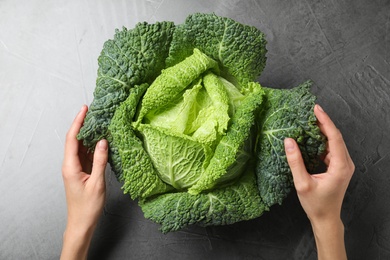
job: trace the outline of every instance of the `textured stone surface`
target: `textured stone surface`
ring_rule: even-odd
[[[115,28],[132,27],[139,21],[171,20],[177,23],[182,23],[187,15],[194,12],[214,12],[257,27],[268,35],[268,62],[265,70],[259,80],[263,85],[278,88],[289,88],[311,78],[314,82],[313,92],[318,96],[318,101],[330,115],[342,132],[356,166],[356,170],[345,198],[342,215],[346,228],[346,245],[350,259],[390,259],[390,136],[390,4],[389,0],[291,1],[257,1],[253,0],[201,1],[156,0],[152,1],[91,1],[20,1],[2,0],[0,4],[0,137],[0,230],[0,259],[59,259],[66,218],[66,208],[61,173],[61,167],[65,134],[73,118],[83,103],[90,104],[95,84],[98,57],[104,41],[113,36]],[[258,219],[229,226],[204,228],[194,227],[165,235],[159,233],[157,225],[145,220],[136,203],[123,195],[113,174],[107,174],[108,192],[107,203],[93,240],[90,251],[91,259],[316,259],[315,245],[309,223],[294,192],[290,195],[282,206],[276,206],[268,213]]]

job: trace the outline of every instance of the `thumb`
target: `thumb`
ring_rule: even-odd
[[[308,186],[310,180],[310,176],[307,171],[300,151],[299,147],[294,139],[290,138],[286,138],[284,141],[285,149],[287,160],[293,176],[294,183],[296,190],[301,190]]]
[[[104,177],[105,169],[106,168],[108,157],[108,141],[103,139],[98,142],[95,148],[93,159],[93,164],[92,169],[91,178],[94,178],[96,180],[103,178],[104,181]]]

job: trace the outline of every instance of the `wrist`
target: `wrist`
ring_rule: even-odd
[[[344,231],[344,225],[340,217],[338,216],[327,216],[329,217],[315,218],[311,218],[309,219],[312,226],[314,232],[332,230],[340,230]]]
[[[97,225],[97,218],[96,220],[89,217],[86,217],[83,215],[68,214],[66,227],[65,230],[65,234],[68,233],[73,237],[82,238],[87,238],[92,237],[94,231]]]
[[[63,241],[63,248],[61,256],[61,259],[86,259],[88,252],[89,246],[91,242],[94,229],[94,227],[84,228],[77,226],[72,225],[68,223],[66,228],[64,232]]]
[[[313,230],[315,240],[317,248],[318,259],[323,260],[332,259],[347,259],[345,248],[344,235],[344,225],[340,217],[331,217],[329,218],[323,218],[312,220],[310,219]]]
[[[94,229],[93,227],[86,227],[86,228],[75,225],[71,225],[68,223],[64,232],[64,240],[68,238],[75,239],[82,239],[84,240],[92,238],[93,233]]]

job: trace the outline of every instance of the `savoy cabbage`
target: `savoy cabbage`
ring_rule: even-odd
[[[193,224],[204,226],[230,224],[259,217],[273,205],[282,202],[292,188],[292,176],[285,157],[283,139],[289,137],[296,139],[301,149],[308,168],[312,169],[317,164],[319,155],[324,151],[325,141],[317,126],[313,110],[315,96],[310,93],[311,81],[294,88],[282,90],[263,87],[256,80],[264,69],[266,61],[266,42],[264,34],[255,27],[242,24],[231,19],[211,14],[198,13],[189,16],[183,24],[176,25],[171,22],[139,23],[132,29],[117,30],[113,39],[106,41],[98,61],[99,65],[94,98],[78,136],[91,150],[99,139],[108,138],[110,151],[109,158],[112,170],[123,184],[122,190],[138,201],[146,217],[160,224],[162,232],[174,231]]]

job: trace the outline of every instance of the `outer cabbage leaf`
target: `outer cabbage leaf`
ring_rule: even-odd
[[[316,97],[310,93],[311,82],[308,81],[292,89],[265,89],[266,93],[266,101],[258,115],[259,124],[257,145],[256,146],[257,161],[256,172],[260,194],[266,204],[270,206],[277,203],[281,204],[283,200],[288,194],[293,186],[293,181],[291,171],[287,162],[284,147],[284,139],[288,137],[294,138],[297,142],[301,150],[304,160],[309,171],[314,169],[317,165],[319,156],[325,151],[325,138],[321,133],[316,123],[316,118],[313,112]]]
[[[218,61],[222,70],[221,76],[238,85],[244,86],[249,82],[253,81],[261,74],[266,62],[266,42],[264,34],[255,27],[241,24],[229,18],[219,16],[212,14],[197,13],[188,16],[184,23],[177,26],[171,45],[167,65],[171,66],[181,61],[190,55],[193,49],[197,48],[212,58]]]
[[[122,160],[119,153],[123,145],[121,135],[127,135],[126,131],[129,130],[132,138],[134,137],[133,129],[129,128],[127,124],[131,123],[136,112],[137,105],[145,92],[149,85],[145,83],[145,84],[138,85],[131,89],[128,97],[125,102],[120,109],[117,109],[114,115],[113,120],[108,128],[107,138],[110,144],[109,149],[109,162],[112,170],[116,176],[119,181],[126,181],[123,175],[122,166]]]
[[[160,230],[164,233],[181,229],[192,224],[196,224],[201,226],[220,225],[226,225],[235,223],[241,221],[253,219],[262,215],[268,208],[263,202],[259,195],[254,173],[252,171],[248,171],[234,184],[205,193],[194,195],[184,192],[170,193],[164,194],[140,203],[141,208],[144,213],[145,217],[157,223],[161,224]]]
[[[122,31],[116,30],[114,38],[105,42],[98,60],[98,75],[93,99],[83,125],[78,135],[78,139],[82,139],[85,146],[93,148],[97,141],[107,136],[107,129],[118,105],[127,98],[130,89],[139,84],[146,83],[151,83],[160,73],[165,66],[165,62],[175,26],[172,22],[158,22],[154,24],[148,24],[145,22],[136,25],[134,29],[128,30],[124,27]]]
[[[157,194],[166,192],[173,189],[161,180],[156,172],[148,154],[145,150],[142,141],[137,137],[131,124],[136,110],[136,106],[140,98],[147,88],[147,84],[143,84],[132,89],[129,96],[116,110],[109,127],[109,138],[111,141],[111,146],[115,148],[115,154],[112,158],[117,159],[116,163],[118,163],[121,170],[117,175],[119,180],[123,182],[123,187],[124,193],[129,193],[132,199],[140,198],[141,199]],[[116,167],[118,171],[118,165]]]

